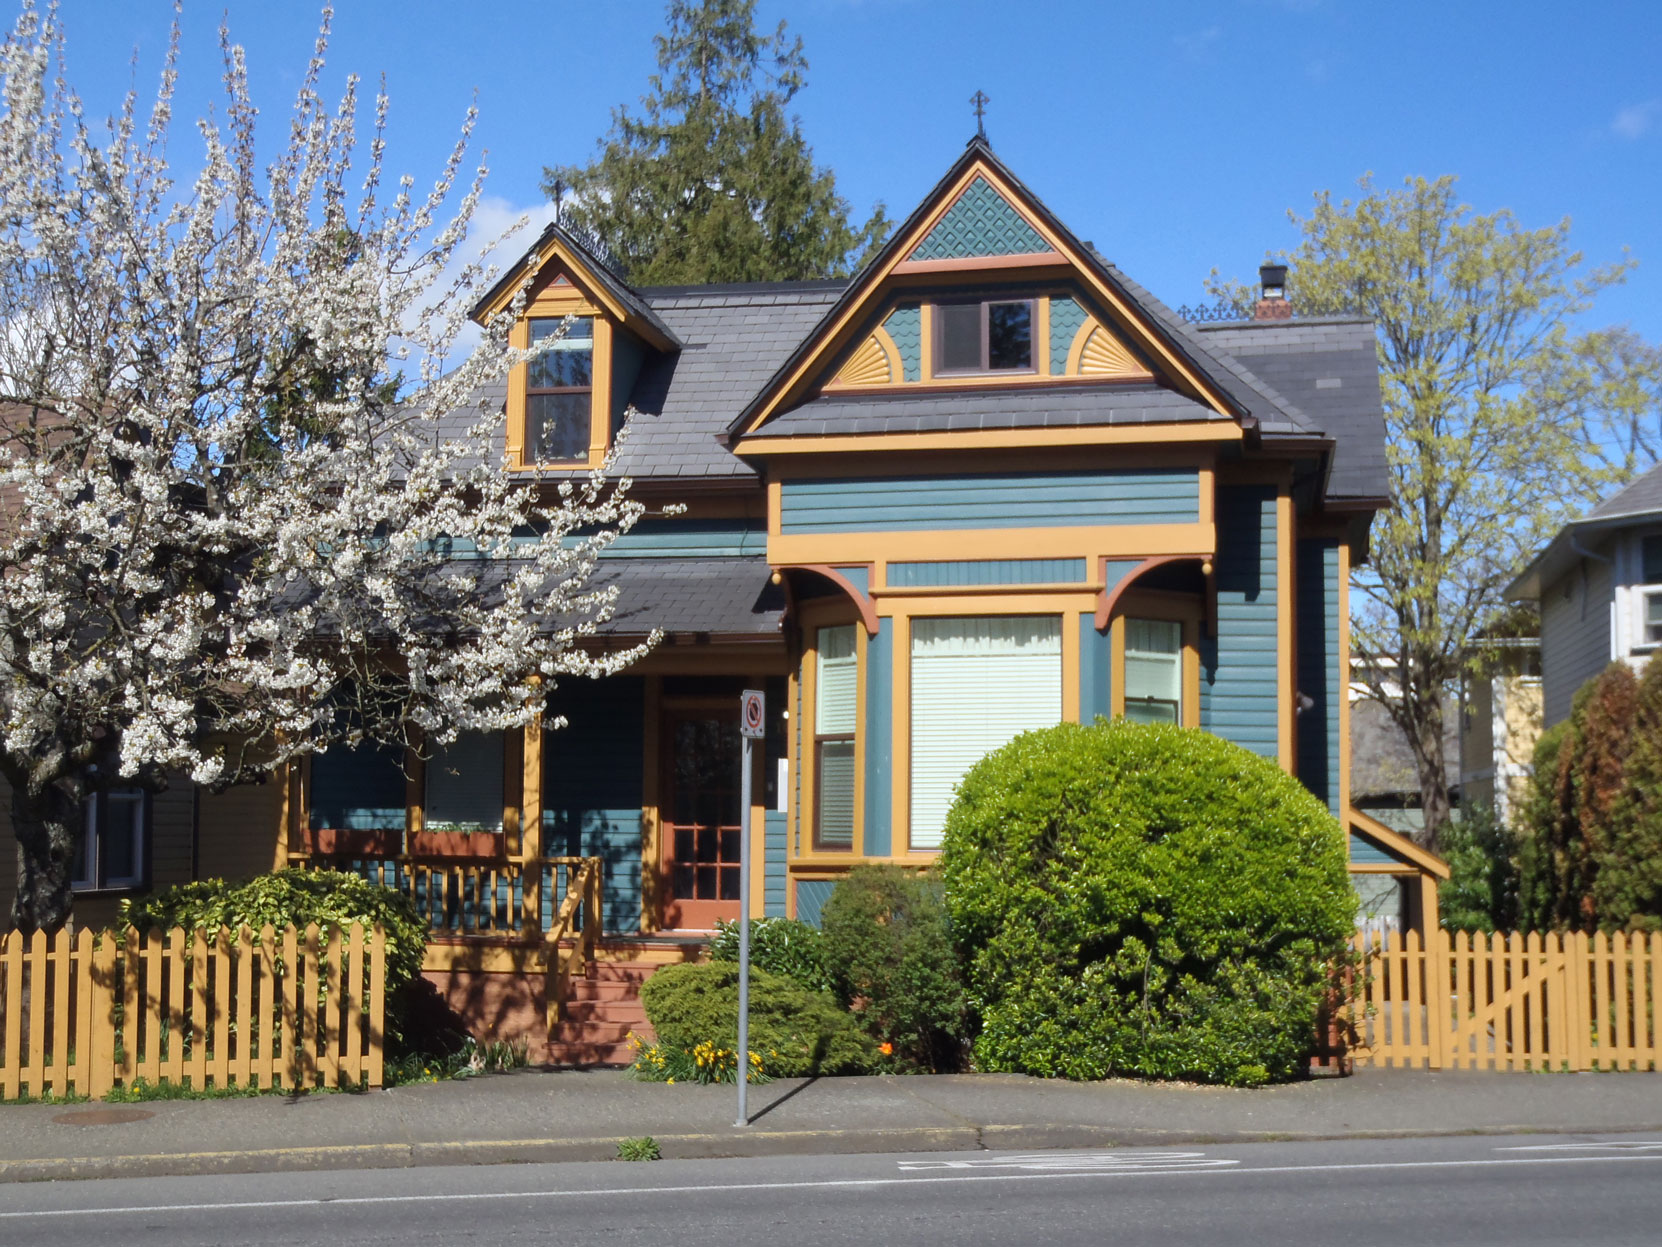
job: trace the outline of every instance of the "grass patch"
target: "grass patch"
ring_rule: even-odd
[[[617,1159],[625,1161],[656,1161],[662,1159],[661,1149],[655,1139],[649,1135],[620,1140],[617,1146]]]

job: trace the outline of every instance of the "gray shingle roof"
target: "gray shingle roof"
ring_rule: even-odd
[[[1586,521],[1599,521],[1654,514],[1662,511],[1662,464],[1659,464],[1634,480],[1592,509],[1585,518]]]
[[[705,633],[716,636],[777,635],[785,607],[784,591],[771,583],[771,571],[765,558],[653,558],[601,560],[591,581],[591,587],[619,586],[619,597],[613,618],[603,631],[609,635],[643,635],[658,627],[675,634]]]
[[[730,422],[813,328],[842,291],[843,283],[812,282],[690,289],[646,290],[642,292],[685,344],[679,355],[655,358],[642,372],[631,399],[639,411],[619,469],[637,477],[755,478],[755,470],[716,440]]]
[[[1194,326],[1195,330],[1226,356],[1244,362],[1302,415],[1308,428],[1333,438],[1337,446],[1326,492],[1330,498],[1388,496],[1389,488],[1385,454],[1385,429],[1373,326],[1371,320],[1337,319],[1247,322]]]
[[[1539,600],[1544,589],[1571,568],[1582,555],[1577,552],[1578,540],[1591,540],[1593,534],[1662,516],[1662,464],[1658,464],[1591,509],[1587,514],[1565,525],[1531,561],[1506,590],[1508,600]]]
[[[1154,386],[1104,388],[1046,388],[922,394],[852,395],[821,396],[774,418],[755,433],[752,438],[846,434],[1090,426],[1230,419],[1177,393]]]

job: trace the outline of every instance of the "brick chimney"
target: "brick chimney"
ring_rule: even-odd
[[[1290,303],[1286,296],[1286,285],[1287,265],[1266,264],[1260,267],[1261,296],[1254,308],[1254,320],[1263,321],[1290,319],[1292,313]]]

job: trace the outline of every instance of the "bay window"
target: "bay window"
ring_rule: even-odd
[[[1055,725],[1062,719],[1062,653],[1060,616],[913,619],[911,626],[910,848],[931,850],[940,848],[946,817],[959,781],[978,760],[1023,732]]]
[[[817,850],[852,851],[854,844],[855,748],[858,661],[855,625],[818,628],[816,635],[814,757],[816,803],[812,846]]]

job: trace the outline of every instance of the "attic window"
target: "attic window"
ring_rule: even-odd
[[[936,374],[1033,371],[1034,302],[1030,300],[986,300],[976,302],[946,303],[935,306],[936,344]]]
[[[526,391],[526,444],[530,461],[540,463],[586,461],[589,454],[593,392],[594,322],[592,317],[572,317],[564,335],[530,363]],[[530,345],[535,346],[557,334],[566,317],[530,319]]]

